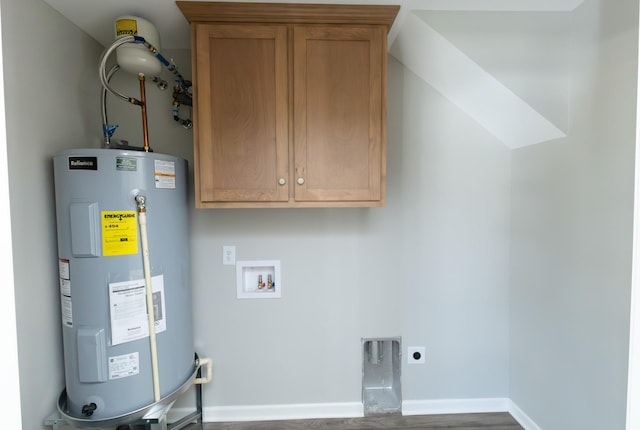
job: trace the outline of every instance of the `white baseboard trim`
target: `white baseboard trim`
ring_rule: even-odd
[[[402,402],[402,415],[420,415],[443,414],[472,413],[507,412],[509,404],[509,399],[505,398],[481,398],[477,399],[449,399],[427,400],[406,400]]]
[[[269,405],[225,406],[204,407],[202,421],[207,422],[269,421],[296,419],[332,418],[355,418],[364,416],[364,410],[361,402],[297,404]],[[468,413],[508,412],[526,430],[542,430],[524,411],[508,398],[480,398],[478,399],[449,399],[427,400],[406,400],[402,402],[402,414],[407,416],[412,415],[426,415]],[[185,414],[191,411],[187,409],[176,408],[177,415]]]
[[[285,420],[296,419],[329,418],[343,418],[364,417],[363,403],[359,402],[347,402],[345,403],[292,404],[276,405],[227,406],[207,407],[203,408],[203,422],[257,421]]]
[[[526,430],[541,430],[541,428],[523,411],[516,405],[513,401],[509,400],[509,407],[508,411],[519,424]]]

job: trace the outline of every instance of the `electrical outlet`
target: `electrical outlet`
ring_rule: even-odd
[[[407,356],[408,364],[424,364],[426,361],[425,354],[426,348],[422,346],[411,346],[407,348]]]
[[[236,259],[236,247],[234,246],[223,246],[223,262],[222,260],[223,265],[235,265]]]

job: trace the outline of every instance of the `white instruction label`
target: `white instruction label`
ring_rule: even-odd
[[[158,160],[154,160],[155,174],[155,184],[156,188],[172,189],[176,189],[175,180],[176,182],[175,162],[170,161]]]
[[[61,314],[63,326],[68,327],[73,327],[72,303],[71,298],[71,292],[70,269],[69,260],[65,259],[59,259],[59,279],[61,303]]]
[[[109,357],[108,361],[109,363],[109,380],[118,379],[136,375],[139,374],[139,352],[133,352],[133,353],[117,356]]]
[[[112,346],[149,336],[149,329],[146,302],[145,279],[140,279],[129,281],[109,283],[111,339]],[[166,323],[163,275],[151,277],[155,327],[155,333],[166,331]]]
[[[61,295],[61,312],[63,325],[67,327],[73,327],[72,303],[70,296]]]
[[[67,279],[60,278],[60,294],[66,296],[70,297],[71,295],[71,280]]]

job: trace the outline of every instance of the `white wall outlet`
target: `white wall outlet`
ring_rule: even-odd
[[[236,259],[236,247],[234,246],[223,246],[223,259],[222,264],[225,265],[235,265]]]
[[[425,354],[426,348],[422,346],[409,346],[407,349],[407,356],[408,364],[424,364],[426,361]]]

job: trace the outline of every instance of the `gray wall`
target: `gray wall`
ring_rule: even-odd
[[[560,129],[567,132],[569,111],[568,106],[569,81],[568,69],[572,12],[474,12],[420,11],[417,15],[480,66]]]
[[[3,404],[3,420],[5,427],[18,429],[22,428],[21,406],[19,394],[20,390],[19,365],[17,345],[17,339],[13,266],[13,258],[11,234],[11,214],[9,204],[9,184],[5,113],[4,104],[4,78],[0,82],[0,131],[0,172],[0,237],[4,238],[0,244],[0,271],[3,275],[5,287],[3,299],[0,303],[0,338],[3,344],[3,364],[0,371],[0,378],[3,382],[4,399]],[[2,59],[1,48],[0,48],[0,63]],[[2,68],[0,72],[3,76]]]
[[[100,132],[99,83],[96,77],[97,61],[102,49],[96,42],[39,0],[2,1],[3,58],[5,86],[6,126],[9,168],[17,326],[23,429],[42,428],[43,419],[55,410],[55,402],[64,387],[61,344],[59,287],[57,283],[57,257],[51,156],[60,149],[97,144]],[[28,22],[29,31],[24,30]]]
[[[391,58],[389,80],[389,122],[399,127],[390,127],[389,144],[390,162],[389,171],[391,200],[383,213],[384,220],[380,228],[386,230],[400,223],[399,235],[403,254],[399,281],[403,287],[403,300],[397,314],[403,321],[402,334],[406,345],[427,345],[427,365],[405,367],[403,386],[405,399],[416,400],[503,397],[507,394],[507,297],[510,152],[498,141],[418,77]],[[385,243],[380,254],[387,252]]]
[[[585,429],[624,429],[625,419],[631,265],[636,94],[636,59],[638,35],[638,3],[633,1],[617,2],[588,0],[573,13],[570,65],[571,84],[569,137],[564,140],[513,151],[513,166],[510,313],[510,398],[524,410],[545,430]]]

